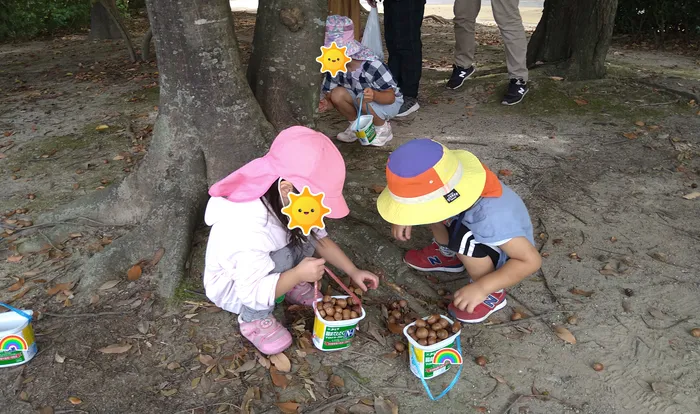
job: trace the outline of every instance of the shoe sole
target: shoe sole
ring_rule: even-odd
[[[468,75],[464,77],[462,81],[458,86],[454,87],[445,86],[448,87],[446,88],[452,90],[456,90],[463,86],[463,85],[465,82],[467,80],[472,77],[472,76],[475,72],[475,69],[473,72]]]
[[[396,117],[398,118],[402,118],[407,116],[415,112],[420,109],[420,105],[417,103],[414,105],[406,111],[402,113],[397,114]]]
[[[503,302],[502,302],[493,309],[487,313],[484,317],[478,319],[468,320],[464,320],[459,318],[455,315],[451,313],[449,314],[461,322],[465,323],[474,324],[482,322],[488,318],[489,316],[498,311],[504,308],[507,304],[507,299],[504,298]]]
[[[512,106],[522,102],[522,101],[529,91],[529,89],[525,91],[525,92],[518,101],[511,103],[510,103],[503,101],[501,102],[503,105]]]
[[[429,272],[434,271],[450,273],[459,273],[464,271],[466,269],[462,266],[461,268],[449,268],[445,267],[427,268],[422,268],[409,263],[405,260],[404,259],[404,263],[405,263],[412,268],[420,271]]]

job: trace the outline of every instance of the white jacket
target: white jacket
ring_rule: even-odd
[[[207,297],[219,307],[232,313],[239,314],[243,305],[256,310],[268,309],[274,306],[276,285],[281,273],[269,273],[276,267],[269,254],[283,248],[290,242],[289,231],[274,215],[270,214],[261,200],[239,203],[230,201],[222,197],[212,197],[208,203],[205,214],[206,225],[212,226],[207,246],[203,282]],[[315,229],[318,239],[328,236],[326,231]]]

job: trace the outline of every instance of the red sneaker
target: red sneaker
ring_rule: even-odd
[[[409,250],[404,257],[404,262],[413,268],[422,271],[437,271],[455,273],[463,272],[465,269],[462,263],[456,256],[450,257],[445,256],[440,252],[438,242],[433,242],[432,244],[420,250]]]
[[[499,292],[491,293],[482,304],[477,305],[473,313],[469,313],[465,311],[460,310],[451,303],[448,307],[448,311],[453,317],[462,322],[467,323],[478,323],[484,321],[493,313],[501,309],[507,305],[506,293],[504,289]]]

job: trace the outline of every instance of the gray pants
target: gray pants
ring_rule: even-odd
[[[314,256],[315,248],[313,242],[311,241],[303,244],[300,248],[295,248],[290,244],[279,250],[270,253],[270,257],[275,262],[275,267],[271,273],[281,273],[291,269],[300,263],[306,257]],[[245,322],[251,322],[257,320],[263,319],[272,313],[274,307],[262,310],[255,310],[249,307],[243,306],[239,317]]]
[[[491,0],[493,14],[503,39],[505,46],[507,67],[510,79],[522,79],[527,82],[528,78],[528,72],[526,64],[527,42],[526,36],[519,10],[519,0]],[[467,68],[473,65],[476,47],[475,36],[475,23],[481,7],[481,0],[455,0],[454,7],[454,30],[456,43],[455,48],[455,62],[457,66]]]

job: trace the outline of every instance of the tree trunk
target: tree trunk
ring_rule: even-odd
[[[146,4],[145,0],[129,0],[128,3],[128,9],[131,10],[138,10],[146,8]]]
[[[92,5],[91,14],[91,21],[89,38],[92,40],[97,40],[118,39],[122,37],[119,28],[104,5],[98,1]]]
[[[153,33],[151,27],[149,27],[142,41],[141,52],[141,57],[142,61],[149,61],[150,59],[150,45],[153,37]]]
[[[260,2],[258,9],[253,42],[253,51],[247,71],[248,81],[267,118],[278,130],[294,125],[302,125],[313,127],[319,100],[320,86],[322,79],[316,57],[320,55],[320,47],[323,43],[325,18],[327,14],[327,0],[267,0]]]
[[[109,224],[134,226],[130,232],[114,241],[105,251],[92,257],[76,276],[81,278],[80,289],[84,292],[92,291],[106,280],[124,275],[129,267],[163,247],[166,252],[154,272],[161,296],[171,296],[184,273],[194,229],[201,221],[209,186],[255,157],[262,155],[271,141],[274,132],[254,98],[243,74],[228,0],[191,0],[175,3],[168,0],[148,0],[147,5],[154,37],[160,80],[160,104],[152,141],[147,154],[137,170],[103,194],[98,192],[43,217],[42,222],[84,216]]]
[[[618,0],[545,0],[543,16],[529,42],[527,57],[528,66],[531,67],[539,62],[548,63],[556,63],[558,67],[568,79],[575,80],[596,79],[604,77],[606,72],[605,60],[612,36]]]

